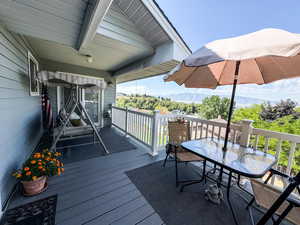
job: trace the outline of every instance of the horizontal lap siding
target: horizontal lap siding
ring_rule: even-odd
[[[0,182],[0,190],[2,204],[7,198],[9,193],[15,183],[15,179],[11,176],[11,172],[20,166],[36,146],[40,138],[42,132],[41,121],[41,102],[40,97],[33,97],[29,96],[29,78],[27,72],[27,57],[28,45],[23,38],[6,30],[0,26],[0,125]]]

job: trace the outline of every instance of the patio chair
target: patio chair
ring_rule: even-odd
[[[166,157],[163,164],[164,168],[169,157],[175,158],[174,159],[175,163],[176,179],[176,187],[178,187],[179,183],[184,183],[189,182],[191,181],[180,181],[178,177],[179,177],[178,170],[178,163],[198,162],[200,162],[204,161],[204,159],[184,149],[180,146],[182,142],[188,141],[191,140],[190,129],[190,127],[189,122],[187,122],[180,120],[176,120],[178,121],[168,121],[168,125],[169,139],[168,143],[166,147]]]
[[[268,177],[264,182],[260,180],[252,179],[251,183],[254,195],[252,199],[249,203],[247,207],[249,211],[252,223],[255,224],[252,213],[251,207],[254,202],[263,210],[268,210],[263,217],[265,217],[263,220],[261,219],[258,224],[265,224],[264,219],[265,221],[269,218],[272,218],[274,224],[280,224],[284,218],[293,224],[300,225],[300,201],[299,196],[291,192],[296,189],[300,195],[299,186],[299,180],[297,184],[293,184],[294,186],[292,189],[290,188],[291,184],[283,191],[269,184],[268,183],[272,176],[276,175],[281,177],[287,180],[291,179],[289,176],[273,169],[271,169]],[[282,205],[279,201],[283,201]],[[277,217],[275,219],[274,213]]]

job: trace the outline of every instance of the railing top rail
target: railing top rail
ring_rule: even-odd
[[[275,139],[290,141],[296,143],[300,143],[300,135],[297,135],[285,133],[273,131],[256,128],[253,128],[252,134],[255,135],[265,136],[271,138],[277,138]]]
[[[118,106],[112,106],[112,108],[124,111],[126,111],[126,108],[116,107]]]
[[[220,122],[208,120],[197,118],[189,116],[184,116],[185,119],[195,122],[199,122],[201,123],[210,125],[215,126],[226,128],[227,124],[226,122]],[[241,126],[238,124],[233,124],[232,122],[231,127],[231,128],[235,130],[239,130],[239,131],[241,130]]]
[[[129,110],[128,108],[128,112],[131,113],[140,115],[148,117],[153,117],[153,114],[148,113],[144,112],[134,111],[136,110]]]
[[[149,117],[153,117],[153,115],[149,113],[144,112],[140,112],[132,109],[127,109],[128,112],[131,113],[132,113],[145,116]],[[116,107],[118,106],[112,106],[112,108],[118,110],[122,111],[126,111],[126,109],[127,108]]]

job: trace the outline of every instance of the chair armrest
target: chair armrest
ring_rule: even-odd
[[[294,205],[294,207],[300,207],[300,199],[292,196],[293,197],[289,197],[288,196],[287,201]]]
[[[269,170],[270,173],[266,180],[264,182],[266,185],[270,179],[273,175],[278,175],[282,177],[287,179],[291,177],[289,176],[288,175],[281,172],[272,168]]]
[[[279,171],[272,168],[270,171],[273,175],[277,175],[281,176],[285,178],[289,178],[290,176]]]

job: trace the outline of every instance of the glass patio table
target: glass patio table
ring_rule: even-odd
[[[220,172],[216,181],[219,187],[226,186],[227,200],[234,219],[235,223],[238,224],[230,199],[231,182],[234,174],[238,176],[238,185],[241,189],[240,182],[240,176],[251,178],[261,178],[276,164],[277,160],[274,156],[251,148],[243,147],[237,144],[233,144],[229,142],[227,146],[227,151],[223,151],[223,147],[224,141],[216,139],[210,138],[203,139],[195,140],[184,142],[181,145],[184,149],[203,158],[204,160],[203,164],[202,179],[198,181],[195,181],[182,185],[181,190],[186,186],[201,182],[207,178],[209,178],[206,172],[206,162],[210,162],[217,166]],[[229,171],[226,172],[228,180],[226,185],[222,184],[224,171],[225,170]]]

